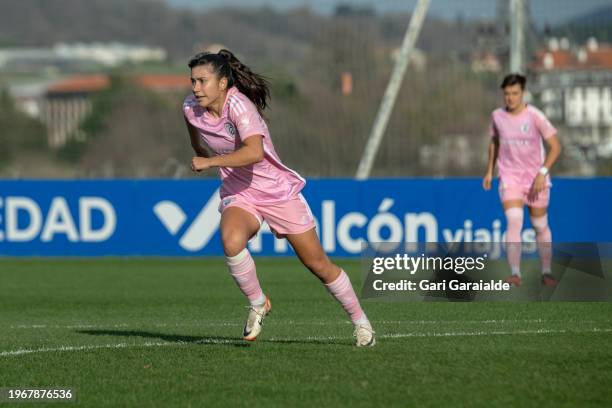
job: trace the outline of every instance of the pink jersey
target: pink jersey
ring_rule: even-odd
[[[541,138],[547,139],[556,134],[557,131],[541,111],[528,104],[519,115],[513,115],[502,108],[493,111],[490,129],[490,136],[499,138],[499,148],[497,161],[499,178],[503,186],[510,186],[531,187],[544,161],[546,153]],[[549,177],[546,184],[551,185]]]
[[[198,131],[204,142],[218,155],[222,155],[232,153],[241,147],[244,140],[253,135],[263,135],[264,159],[260,162],[248,166],[231,168],[223,167],[218,168],[222,182],[220,193],[222,198],[237,194],[255,203],[274,203],[287,200],[296,197],[305,185],[305,180],[297,173],[283,164],[276,153],[266,124],[253,103],[234,86],[228,90],[221,117],[215,119],[201,106],[193,95],[186,97],[183,106],[183,111],[186,118]]]

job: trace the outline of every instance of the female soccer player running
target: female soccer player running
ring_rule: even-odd
[[[315,231],[314,219],[309,207],[300,192],[305,184],[305,180],[281,162],[275,150],[266,124],[261,113],[267,106],[269,88],[264,78],[252,71],[227,50],[222,50],[218,53],[199,53],[189,61],[193,94],[184,99],[183,110],[192,145],[198,157],[193,157],[191,167],[195,172],[217,166],[221,179],[221,237],[229,270],[237,285],[251,303],[243,334],[245,340],[252,341],[260,334],[264,318],[271,309],[270,299],[262,292],[257,276],[255,264],[246,246],[249,239],[257,233],[264,219],[276,235],[287,239],[304,265],[323,282],[331,294],[339,301],[355,326],[354,334],[357,346],[373,346],[375,342],[374,331],[357,298],[347,274],[328,259],[321,246]]]
[[[523,224],[524,204],[529,207],[531,222],[536,232],[536,237],[541,263],[543,283],[553,287],[556,283],[551,274],[551,247],[552,237],[547,217],[551,186],[549,172],[561,152],[561,147],[556,135],[557,131],[541,111],[522,102],[527,78],[517,74],[512,74],[505,77],[501,85],[504,96],[505,107],[493,110],[490,131],[491,140],[488,150],[489,156],[486,174],[483,180],[483,188],[490,191],[495,165],[497,161],[499,180],[499,193],[507,220],[506,243],[507,255],[512,274],[506,281],[517,286],[521,285],[520,261],[521,257],[521,232]],[[550,149],[547,155],[541,139],[547,142]]]

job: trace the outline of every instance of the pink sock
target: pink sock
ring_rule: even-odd
[[[237,284],[243,293],[249,300],[251,305],[258,306],[265,303],[265,297],[261,288],[257,277],[255,264],[248,250],[245,248],[237,255],[230,257],[226,257],[227,264],[231,274]]]
[[[336,280],[330,283],[325,285],[330,293],[340,302],[342,306],[349,316],[352,322],[355,324],[369,325],[369,322],[364,312],[361,307],[358,299],[354,291],[348,276],[342,269],[340,274]]]
[[[538,246],[538,250],[541,262],[542,269],[542,273],[551,273],[552,245],[552,234],[548,224],[547,214],[540,217],[531,217],[531,221],[533,226],[536,231],[536,239]]]
[[[512,207],[504,211],[507,219],[506,244],[507,258],[511,268],[513,275],[520,275],[520,267],[522,247],[521,233],[523,222],[523,208],[516,207]]]

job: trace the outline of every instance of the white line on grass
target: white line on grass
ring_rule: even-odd
[[[8,326],[9,329],[98,329],[120,328],[133,327],[131,328],[155,327],[227,327],[242,326],[242,323],[236,322],[204,322],[182,323],[135,323],[129,324],[125,323],[111,324],[81,324],[65,325],[23,324]],[[503,324],[526,323],[567,323],[567,320],[519,319],[495,319],[493,320],[387,320],[371,321],[375,324]],[[315,325],[319,326],[346,325],[351,324],[348,321],[340,320],[333,322],[324,322],[318,321],[314,322],[287,320],[271,320],[269,324],[280,325],[284,324],[299,325]],[[580,320],[580,323],[598,323],[601,321],[587,320]]]
[[[21,349],[4,351],[0,352],[0,357],[8,357],[36,353],[84,351],[103,349],[124,349],[129,348],[154,347],[183,346],[197,344],[242,344],[243,342],[239,339],[226,339],[204,338],[195,342],[164,342],[126,343],[95,345],[69,346],[49,347],[34,349]],[[587,330],[560,330],[550,329],[503,331],[452,332],[408,333],[398,333],[382,334],[377,337],[380,339],[388,339],[418,337],[449,337],[482,336],[523,335],[558,334],[599,333],[612,333],[612,328],[594,328]],[[296,342],[346,340],[346,337],[331,336],[325,337],[283,338],[272,338],[262,340],[265,342],[275,342],[279,343]]]
[[[111,324],[84,324],[62,325],[43,325],[39,324],[29,325],[22,324],[9,326],[9,329],[99,329],[122,328],[163,327],[188,327],[211,326],[240,326],[243,324],[230,322],[204,322],[202,323],[177,323],[173,324],[169,323],[141,323],[140,326],[137,326],[138,323],[129,324],[125,323]]]
[[[376,337],[379,339],[383,338],[391,339],[398,338],[421,337],[457,337],[480,336],[524,335],[539,334],[566,334],[589,333],[612,333],[612,328],[592,328],[594,329],[582,330],[546,329],[528,330],[506,331],[488,331],[466,332],[443,332],[421,333],[399,333],[381,334]],[[311,337],[303,338],[300,340],[319,341],[329,341],[346,339],[345,337],[330,336],[326,337]],[[279,339],[272,338],[264,341],[275,342],[284,342],[301,341],[296,339]]]
[[[385,338],[395,338],[418,337],[450,337],[473,336],[518,335],[541,334],[566,334],[589,333],[612,333],[612,328],[593,328],[588,330],[546,329],[528,330],[506,331],[493,331],[463,332],[421,333],[408,333],[384,334],[378,337]]]

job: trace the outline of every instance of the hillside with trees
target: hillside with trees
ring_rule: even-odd
[[[272,104],[267,116],[274,141],[284,161],[307,176],[353,176],[379,105],[410,16],[402,13],[378,15],[366,9],[340,8],[331,16],[318,15],[304,8],[281,12],[270,9],[221,9],[208,13],[173,9],[156,0],[0,0],[0,44],[16,47],[44,47],[60,42],[119,42],[165,47],[169,56],[168,66],[181,66],[187,76],[186,60],[194,53],[214,44],[220,44],[232,50],[247,64],[270,79],[272,86]],[[474,74],[470,67],[471,52],[483,32],[478,22],[448,21],[428,17],[417,46],[421,60],[411,63],[378,156],[374,173],[381,176],[422,175],[479,175],[482,170],[486,141],[485,135],[489,112],[498,102],[496,74]],[[180,110],[183,95],[161,94],[127,86],[112,95],[109,109],[100,110],[99,100],[92,115],[106,114],[98,121],[100,129],[89,129],[87,141],[73,143],[54,153],[61,169],[54,174],[88,177],[170,177],[184,174],[177,163],[188,165],[190,154]],[[352,76],[352,88],[349,95],[342,94],[341,77],[344,72]],[[143,67],[124,67],[111,72],[118,80]]]

